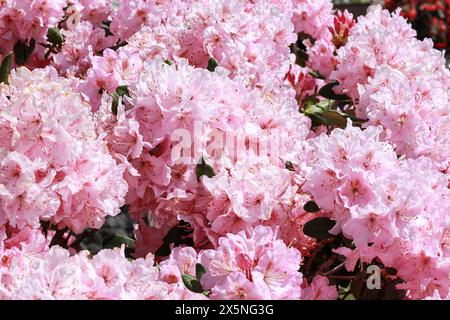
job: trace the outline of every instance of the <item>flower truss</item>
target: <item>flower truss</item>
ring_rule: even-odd
[[[168,1],[146,0],[0,0],[0,299],[350,299],[450,299],[450,74],[443,53],[434,49],[432,40],[418,40],[412,27],[398,12],[390,13],[378,6],[356,21],[349,12],[334,11],[330,0],[179,0]],[[115,233],[95,251],[87,243],[102,232],[105,222],[120,214],[133,224],[127,235]]]

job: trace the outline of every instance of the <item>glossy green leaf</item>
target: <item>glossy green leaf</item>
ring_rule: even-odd
[[[124,244],[127,248],[133,248],[135,244],[135,240],[127,236],[123,235],[117,235],[104,246],[107,248],[113,248],[120,247]]]
[[[117,115],[119,103],[119,99],[122,97],[126,96],[130,97],[130,95],[128,87],[126,85],[122,85],[117,87],[115,92],[111,95],[113,99],[112,106],[111,110],[114,115]]]
[[[116,88],[116,93],[120,96],[122,97],[126,95],[127,96],[129,97],[130,95],[128,87],[126,85],[122,85]]]
[[[115,115],[117,115],[118,111],[119,99],[120,97],[115,91],[112,95],[113,98],[111,112]]]
[[[213,58],[210,58],[208,62],[207,70],[212,71],[210,72],[214,72],[217,66],[218,66],[218,62]]]
[[[327,111],[314,115],[317,117],[321,120],[323,124],[332,126],[336,126],[342,128],[346,128],[347,124],[347,121],[345,117],[339,113],[335,111]]]
[[[111,21],[105,21],[101,23],[101,27],[105,32],[105,36],[112,36],[113,34],[110,30]]]
[[[290,171],[295,171],[295,169],[291,161],[286,161],[285,166],[286,169]]]
[[[331,101],[329,100],[320,100],[314,97],[310,98],[309,98],[304,102],[303,106],[305,115],[309,115],[307,116],[313,115],[320,114],[326,111],[328,111],[331,105]]]
[[[332,220],[326,217],[319,217],[309,221],[305,224],[303,228],[303,232],[308,236],[319,240],[326,239],[332,237],[332,236],[333,235],[329,234],[329,230],[333,228],[335,224],[336,223]]]
[[[321,79],[322,80],[326,78],[323,76],[318,72],[314,70],[311,70],[309,73],[309,75],[317,79]]]
[[[341,101],[352,100],[346,95],[340,94],[336,94],[333,90],[333,88],[337,86],[339,84],[336,82],[332,82],[322,87],[319,91],[319,95],[327,99],[339,101]]]
[[[207,271],[205,267],[200,263],[197,263],[196,266],[196,278],[200,281],[202,277]]]
[[[216,175],[215,174],[213,168],[207,164],[206,163],[204,160],[204,158],[202,158],[200,163],[197,164],[196,168],[196,172],[197,178],[200,178],[202,176],[208,176],[206,177],[211,178]]]
[[[296,58],[296,64],[302,67],[305,67],[307,62],[309,58],[306,52],[303,50],[297,47],[294,47],[293,52],[295,54]]]
[[[8,80],[10,72],[11,72],[12,64],[12,54],[10,54],[5,57],[4,58],[0,66],[0,83],[4,83],[8,84]]]
[[[319,206],[313,201],[308,201],[303,207],[306,212],[312,213],[319,212],[320,210]]]
[[[21,65],[25,64],[34,51],[36,44],[36,42],[33,38],[28,45],[20,41],[16,42],[16,43],[13,49],[14,53],[15,61],[17,65]]]
[[[203,293],[203,291],[204,291],[200,282],[198,279],[188,274],[183,274],[182,277],[183,282],[186,287],[191,291],[197,293]]]
[[[48,42],[59,46],[63,44],[64,40],[64,38],[59,29],[55,27],[51,28],[49,28],[47,34],[47,38]]]

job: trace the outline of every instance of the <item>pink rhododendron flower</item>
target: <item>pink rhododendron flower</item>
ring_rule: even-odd
[[[335,286],[329,286],[329,280],[324,276],[319,275],[314,278],[309,286],[305,286],[302,290],[302,299],[307,300],[336,300],[338,296],[338,293]]]
[[[398,270],[398,276],[407,282],[398,286],[408,291],[408,295],[415,299],[433,294],[433,290],[438,289],[444,297],[448,295],[449,254],[447,242],[449,222],[445,215],[449,206],[450,191],[447,177],[435,169],[431,160],[423,157],[415,160],[398,159],[391,145],[381,141],[382,128],[370,127],[364,131],[350,127],[345,130],[335,129],[330,136],[322,135],[311,141],[316,147],[313,168],[306,178],[304,189],[310,192],[317,203],[322,209],[329,211],[331,216],[337,223],[333,230],[337,233],[340,229],[345,236],[353,240],[356,247],[355,251],[340,249],[339,253],[347,257],[348,261],[346,265],[349,269],[354,268],[355,262],[354,252],[363,261],[370,263],[376,257],[385,265]]]
[[[215,243],[218,236],[239,231],[271,218],[274,210],[278,210],[277,219],[281,224],[290,214],[282,214],[281,201],[283,196],[295,196],[297,188],[287,193],[288,187],[297,184],[296,175],[285,168],[285,161],[289,160],[295,163],[301,161],[301,145],[308,133],[309,124],[306,118],[296,112],[291,100],[261,94],[256,90],[249,90],[240,81],[228,79],[226,72],[216,73],[190,67],[181,59],[175,67],[157,60],[145,64],[139,80],[128,87],[131,97],[124,98],[126,111],[119,108],[117,116],[110,114],[108,100],[105,100],[100,110],[103,130],[107,132],[110,149],[114,151],[120,161],[127,160],[135,173],[126,175],[130,190],[127,197],[131,212],[136,218],[150,211],[155,226],[160,228],[166,225],[175,226],[178,216],[194,225],[196,239],[203,242],[206,236]],[[217,174],[211,180],[206,177],[199,181],[196,175],[196,165],[204,147],[211,152],[206,157]],[[188,164],[181,162],[185,156],[176,152],[179,140],[173,135],[180,131],[191,134],[192,140],[186,146]],[[252,143],[243,141],[237,134],[256,140]],[[300,247],[303,238],[301,230],[296,238]],[[258,145],[267,144],[267,150],[259,149]],[[239,150],[239,142],[244,146],[245,150]],[[257,152],[265,152],[266,156],[258,155]],[[215,90],[220,83],[221,91]],[[221,145],[212,143],[222,140]],[[291,141],[290,136],[297,136]]]
[[[331,26],[333,22],[333,12],[332,14],[333,5],[331,1],[325,0],[293,0],[294,8],[292,20],[295,26],[295,31],[305,33],[311,36],[315,39],[321,39],[323,36],[328,37],[331,35],[327,32],[329,26]]]
[[[418,40],[412,27],[398,12],[390,13],[378,6],[356,19],[349,12],[334,11],[332,0],[198,0],[132,0],[0,0],[0,299],[142,299],[193,300],[216,299],[336,300],[352,295],[358,300],[377,295],[381,298],[448,300],[450,296],[450,73],[443,53],[433,48],[432,40]],[[370,275],[369,267],[379,268],[381,290],[354,290]]]
[[[434,49],[430,40],[420,41],[415,38],[416,33],[398,11],[392,15],[387,11],[378,7],[365,17],[361,17],[356,25],[351,29],[347,44],[338,50],[338,69],[330,77],[339,81],[338,91],[348,93],[356,103],[356,110],[358,117],[369,120],[368,125],[382,125],[384,129],[384,139],[396,145],[398,153],[413,158],[424,156],[430,157],[440,169],[448,168],[449,122],[449,96],[448,98],[450,72],[446,67],[445,59],[442,53]]]
[[[32,39],[38,42],[45,41],[48,28],[55,27],[60,19],[64,16],[64,8],[66,5],[66,0],[6,0],[1,2],[0,11],[0,53],[6,54],[10,52],[17,41],[29,44]]]
[[[243,231],[236,234],[228,234],[226,238],[220,238],[218,250],[207,250],[202,254],[201,259],[208,271],[205,275],[204,285],[212,290],[211,297],[218,299],[295,299],[300,296],[301,290],[302,275],[295,266],[300,263],[300,253],[295,249],[286,247],[282,240],[277,240],[276,232],[267,227],[260,226],[248,231]]]
[[[100,228],[106,215],[116,215],[124,201],[127,185],[122,178],[124,168],[118,165],[109,154],[105,143],[95,131],[93,118],[88,106],[81,101],[81,97],[72,90],[69,81],[57,77],[54,69],[49,68],[32,72],[22,67],[14,73],[10,80],[10,85],[4,88],[0,98],[0,111],[2,122],[2,129],[8,133],[0,149],[1,158],[0,165],[1,204],[0,209],[1,214],[0,223],[22,228],[27,225],[36,228],[40,219],[50,220],[71,227],[76,233],[81,232],[85,227]]]

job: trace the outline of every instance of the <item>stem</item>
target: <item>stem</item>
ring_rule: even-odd
[[[320,242],[315,250],[314,248],[314,250],[309,258],[307,263],[305,267],[305,272],[308,273],[309,273],[309,271],[315,258],[318,253],[322,248],[322,244]]]
[[[336,260],[338,255],[332,254],[332,256],[325,261],[320,267],[318,271],[320,273],[324,272],[326,270],[332,266]]]
[[[323,274],[325,276],[329,276],[336,272],[340,270],[345,266],[345,262],[342,263],[330,270]]]
[[[355,278],[355,276],[336,276],[330,275],[327,277],[331,279],[342,280],[354,280]]]

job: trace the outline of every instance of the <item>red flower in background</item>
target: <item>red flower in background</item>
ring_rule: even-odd
[[[430,38],[435,42],[435,47],[443,49],[449,46],[450,42],[450,0],[385,0],[385,7],[394,12],[399,6],[402,10],[401,14],[410,21],[415,29],[417,30],[419,38]]]

